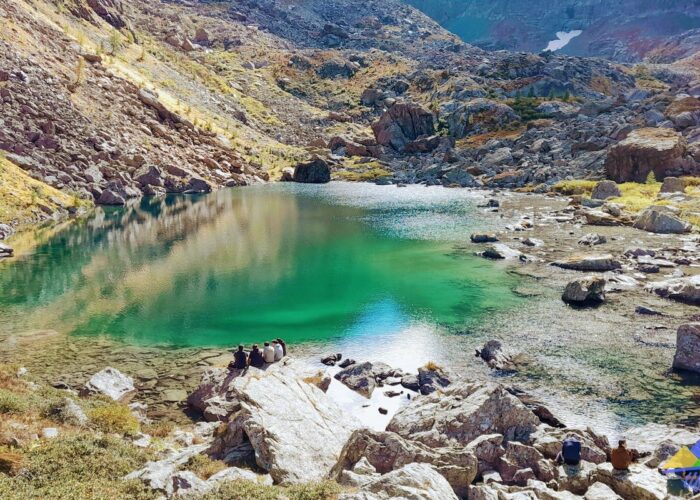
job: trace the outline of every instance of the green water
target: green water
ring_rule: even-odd
[[[206,196],[145,199],[130,208],[100,210],[93,216],[46,235],[36,236],[38,244],[15,259],[0,264],[0,333],[47,329],[80,336],[105,335],[131,343],[182,346],[220,346],[261,341],[282,336],[290,343],[343,341],[349,338],[370,338],[418,323],[451,329],[518,305],[522,300],[511,291],[519,282],[497,266],[460,249],[471,229],[484,227],[474,200],[464,191],[439,189],[381,187],[335,183],[325,186],[279,185],[226,190]]]

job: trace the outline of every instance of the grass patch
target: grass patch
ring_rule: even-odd
[[[126,481],[122,479],[126,474],[144,465],[146,461],[153,458],[149,453],[117,438],[80,435],[73,437],[61,437],[47,441],[25,453],[22,466],[26,472],[15,477],[8,477],[0,474],[0,498],[7,500],[15,500],[33,498],[60,499],[98,499],[111,498],[150,499],[158,497],[155,493],[147,490],[139,481]]]
[[[587,180],[568,180],[566,181],[560,181],[552,187],[553,191],[567,196],[580,195],[590,196],[594,187],[597,183],[597,181]]]
[[[247,481],[230,481],[221,484],[218,488],[204,495],[201,500],[322,500],[332,500],[337,499],[342,490],[338,484],[332,481],[326,481],[289,486],[290,487],[268,486]]]
[[[185,466],[184,469],[189,470],[196,474],[199,477],[205,481],[215,474],[229,467],[223,461],[217,460],[213,460],[206,455],[200,454],[192,457]]]
[[[105,433],[114,433],[130,435],[135,434],[139,431],[139,422],[126,405],[119,404],[107,404],[93,408],[88,411],[88,416],[95,427]]]
[[[29,408],[28,403],[24,397],[8,390],[4,389],[0,389],[0,414],[17,414],[26,412]]]
[[[442,371],[442,367],[436,363],[432,361],[430,361],[423,367],[427,370],[435,372],[436,371]]]
[[[378,162],[372,161],[367,163],[346,163],[344,170],[339,170],[335,173],[335,177],[340,180],[356,182],[372,182],[382,177],[390,176],[392,174]]]
[[[170,421],[157,421],[143,426],[143,432],[157,438],[164,438],[171,434],[175,428],[175,424]]]
[[[644,184],[638,183],[623,183],[618,185],[621,193],[620,197],[610,200],[614,203],[618,203],[624,205],[625,209],[631,212],[638,212],[651,205],[663,205],[669,203],[665,201],[660,201],[657,199],[661,187],[661,183],[653,182]]]

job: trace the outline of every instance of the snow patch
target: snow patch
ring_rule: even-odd
[[[555,51],[560,49],[564,47],[574,38],[578,36],[582,33],[582,30],[572,30],[574,31],[565,32],[561,31],[556,33],[557,39],[550,41],[544,51]]]

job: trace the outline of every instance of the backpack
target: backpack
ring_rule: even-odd
[[[571,465],[578,465],[581,459],[580,455],[581,449],[581,443],[574,439],[565,439],[562,445],[562,457],[565,463]]]

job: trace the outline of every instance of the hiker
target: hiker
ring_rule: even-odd
[[[270,344],[269,342],[265,342],[264,345],[263,352],[263,356],[265,363],[274,363],[275,361],[275,354],[274,349]]]
[[[566,438],[562,444],[562,449],[556,457],[555,461],[559,464],[565,463],[564,464],[572,466],[578,466],[581,459],[581,443],[575,439],[571,438]]]
[[[286,356],[287,354],[287,349],[286,344],[281,338],[277,338],[276,340],[281,346],[283,350],[283,356]]]
[[[244,349],[244,345],[239,345],[236,351],[234,351],[234,359],[229,365],[229,369],[239,369],[241,370],[246,368],[248,363],[248,356]]]
[[[252,366],[257,368],[261,368],[264,364],[264,360],[263,355],[256,343],[252,348],[248,358],[248,362],[249,366]]]
[[[619,440],[618,447],[611,451],[611,462],[615,470],[621,471],[625,471],[629,470],[629,466],[634,460],[634,451],[627,448],[625,440]]]
[[[273,340],[272,345],[274,349],[274,360],[276,361],[280,361],[284,356],[284,350],[282,346],[277,340]]]

